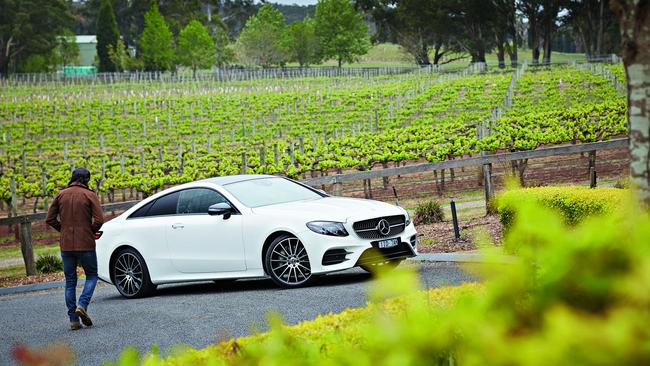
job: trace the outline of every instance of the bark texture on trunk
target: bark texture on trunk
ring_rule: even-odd
[[[638,189],[638,194],[646,208],[650,208],[650,1],[645,0],[618,0],[612,2],[612,8],[619,17],[622,42],[622,53],[627,76],[628,96],[628,125],[630,137],[630,172],[632,185]]]

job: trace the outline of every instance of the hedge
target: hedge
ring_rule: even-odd
[[[579,186],[565,186],[563,187],[540,187],[516,189],[507,191],[498,196],[496,202],[497,211],[500,217],[500,221],[506,231],[510,229],[515,219],[515,207],[524,202],[535,202],[543,206],[554,210],[560,214],[566,224],[574,226],[588,217],[611,213],[618,209],[629,194],[629,190],[613,188],[598,188],[592,189]]]

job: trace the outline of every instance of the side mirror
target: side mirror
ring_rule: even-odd
[[[224,220],[225,220],[229,219],[233,211],[233,207],[228,203],[226,202],[222,202],[209,206],[208,210],[208,214],[212,216],[218,216],[223,215]]]

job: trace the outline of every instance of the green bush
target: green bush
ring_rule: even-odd
[[[438,222],[442,222],[444,219],[444,213],[441,206],[439,202],[435,201],[428,201],[430,202],[423,203],[416,206],[415,211],[414,218],[414,222],[416,225],[423,224],[429,224]]]
[[[58,256],[54,255],[41,255],[37,260],[35,264],[36,268],[39,273],[48,273],[59,272],[63,270],[63,265],[62,261]]]
[[[535,202],[543,206],[554,210],[559,213],[566,223],[570,225],[576,225],[588,217],[610,213],[621,207],[625,196],[629,195],[629,191],[613,188],[601,188],[591,189],[584,187],[569,186],[565,187],[540,187],[509,190],[501,194],[496,201],[496,208],[500,217],[500,221],[506,231],[512,226],[515,219],[515,209],[521,202]]]

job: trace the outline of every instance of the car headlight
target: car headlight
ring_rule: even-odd
[[[306,226],[311,230],[319,234],[333,236],[347,236],[349,235],[345,228],[343,224],[339,222],[321,221],[313,221],[307,223]]]
[[[405,213],[405,227],[409,226],[411,223],[411,219],[409,214],[406,210]]]

